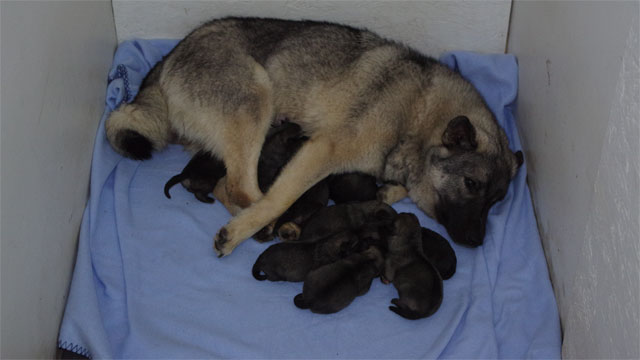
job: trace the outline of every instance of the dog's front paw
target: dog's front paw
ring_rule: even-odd
[[[214,248],[219,258],[230,254],[233,248],[229,249],[230,239],[228,230],[224,227],[219,230],[214,239]]]
[[[300,227],[296,224],[292,222],[287,222],[282,225],[278,230],[278,235],[282,241],[295,241],[299,238],[301,231]]]
[[[377,200],[384,203],[391,205],[396,202],[402,199],[408,195],[407,189],[403,186],[399,184],[385,184],[378,190],[377,195]]]

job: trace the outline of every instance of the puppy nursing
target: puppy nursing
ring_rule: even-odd
[[[385,283],[392,282],[400,296],[392,301],[391,310],[408,319],[427,317],[437,310],[442,299],[442,279],[449,279],[455,271],[456,257],[449,243],[437,233],[421,227],[414,215],[397,213],[391,206],[375,199],[379,190],[374,177],[360,173],[333,174],[308,190],[276,221],[275,230],[282,241],[267,248],[257,259],[252,269],[252,275],[258,280],[304,282],[302,293],[295,297],[294,304],[300,308],[323,314],[335,313],[347,307],[355,298],[368,292],[374,278],[380,276]],[[271,128],[263,146],[258,167],[258,178],[261,191],[266,192],[290,159],[306,140],[297,124],[286,122]],[[165,186],[165,195],[170,198],[169,189],[179,182],[200,201],[211,203],[213,199],[208,196],[226,172],[223,162],[209,153],[202,151],[195,154],[181,173],[171,178]],[[337,205],[326,207],[330,197]]]
[[[192,158],[180,174],[174,176],[167,182],[164,188],[165,197],[171,198],[169,191],[176,183],[181,183],[186,190],[192,193],[200,201],[207,203],[213,203],[214,199],[208,196],[213,190],[220,179],[226,175],[226,169],[223,162],[211,154],[204,151],[199,151]]]

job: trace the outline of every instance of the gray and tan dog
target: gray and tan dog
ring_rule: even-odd
[[[390,203],[407,194],[425,213],[443,223],[454,241],[470,246],[482,245],[488,209],[505,195],[510,181],[522,162],[522,154],[511,151],[505,134],[477,91],[458,74],[414,50],[365,30],[323,22],[246,18],[227,18],[208,22],[193,31],[150,71],[134,101],[115,110],[106,121],[107,137],[114,148],[123,155],[135,159],[147,159],[174,139],[193,148],[205,150],[223,159],[228,173],[218,184],[218,197],[236,216],[215,235],[214,247],[220,256],[227,255],[240,243],[271,223],[308,189],[330,174],[356,171],[371,175],[384,182],[393,181],[399,185],[383,187],[381,199]],[[257,185],[257,167],[260,151],[272,119],[286,117],[299,124],[309,138],[282,172],[264,196]]]

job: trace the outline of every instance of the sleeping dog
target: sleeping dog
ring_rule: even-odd
[[[303,228],[299,241],[314,241],[330,234],[346,230],[351,230],[356,231],[366,224],[377,224],[382,225],[392,223],[397,215],[396,211],[388,205],[377,201],[368,201],[370,202],[340,204],[324,208],[315,213],[313,217],[309,219]]]
[[[295,296],[293,304],[302,309],[310,309],[313,313],[328,314],[338,312],[346,307],[358,296],[364,295],[369,289],[374,278],[378,276],[384,264],[384,258],[378,247],[370,246],[365,251],[353,254],[345,258],[318,268],[310,272],[304,280],[303,292]]]
[[[303,281],[306,275],[312,270],[318,267],[335,261],[348,255],[357,249],[359,244],[358,237],[352,231],[344,231],[313,242],[283,242],[275,244],[266,249],[257,259],[252,269],[252,274],[257,280],[286,281],[296,282]]]
[[[383,38],[367,30],[323,22],[252,18],[227,18],[208,21],[190,33],[148,73],[133,103],[125,103],[111,113],[105,123],[106,137],[117,152],[132,159],[145,160],[177,139],[219,157],[227,166],[227,174],[218,186],[226,195],[216,197],[236,216],[218,231],[212,244],[220,256],[228,255],[242,242],[278,218],[308,189],[331,174],[357,171],[372,175],[382,182],[397,182],[397,194],[408,195],[425,213],[444,225],[453,241],[472,247],[482,246],[489,209],[505,196],[510,182],[523,162],[522,152],[511,152],[507,136],[477,90],[458,73],[435,60],[395,41]],[[305,142],[265,195],[260,190],[256,174],[262,145],[273,118],[288,117],[300,124],[309,140]],[[394,202],[394,197],[385,196],[385,201]]]
[[[388,243],[388,251],[382,276],[384,282],[392,282],[400,297],[391,301],[394,306],[389,306],[390,310],[408,319],[417,319],[430,316],[439,308],[443,297],[443,288],[442,279],[438,271],[423,255],[421,228],[416,215],[408,213],[400,213],[394,224],[394,232],[390,237]]]

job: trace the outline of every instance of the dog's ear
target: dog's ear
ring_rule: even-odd
[[[444,146],[450,149],[459,149],[467,151],[471,151],[477,149],[476,132],[474,127],[466,116],[458,116],[448,122],[447,127],[442,136],[442,142]]]

